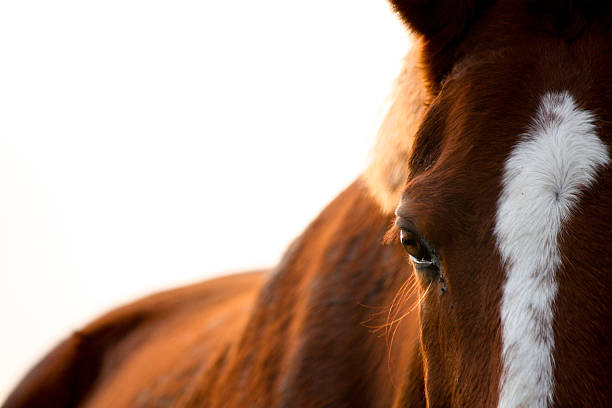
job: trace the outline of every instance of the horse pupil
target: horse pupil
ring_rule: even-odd
[[[423,259],[425,255],[424,254],[421,246],[419,241],[416,237],[415,234],[409,231],[402,229],[400,232],[400,240],[406,251],[416,258],[419,259]]]
[[[403,245],[407,247],[408,246],[412,246],[416,245],[416,239],[414,238],[414,234],[402,229],[400,232],[400,240],[402,244]]]

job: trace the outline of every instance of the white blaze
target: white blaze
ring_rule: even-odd
[[[557,290],[556,273],[562,261],[558,245],[560,233],[577,205],[582,191],[595,182],[596,172],[610,161],[607,148],[597,136],[594,116],[588,111],[580,109],[568,92],[546,94],[529,129],[514,148],[505,164],[502,193],[498,202],[495,231],[498,248],[504,263],[506,277],[501,302],[502,348],[503,371],[500,381],[499,408],[522,407],[547,407],[552,400],[554,386],[552,353],[554,348],[553,321],[553,307]]]

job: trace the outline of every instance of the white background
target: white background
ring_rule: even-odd
[[[221,273],[274,264],[286,246],[334,195],[353,180],[365,166],[377,119],[408,44],[407,36],[384,0],[246,1],[113,0],[109,1],[9,0],[0,2],[0,328],[0,402],[22,373],[59,339],[108,308],[156,290],[200,280]]]

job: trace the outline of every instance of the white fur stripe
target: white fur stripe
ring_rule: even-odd
[[[554,384],[552,351],[554,347],[553,320],[553,306],[557,290],[556,273],[562,262],[558,242],[562,228],[579,202],[580,194],[594,182],[597,171],[610,162],[607,148],[596,134],[594,117],[590,112],[579,109],[569,92],[546,94],[528,131],[514,148],[505,164],[502,193],[498,201],[495,231],[498,249],[504,264],[506,277],[501,303],[502,345],[503,372],[500,381],[499,408],[529,407],[542,408],[549,406],[553,396]]]

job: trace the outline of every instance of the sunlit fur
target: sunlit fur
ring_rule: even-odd
[[[413,137],[419,127],[428,99],[425,85],[421,79],[422,71],[419,66],[421,48],[420,39],[413,35],[413,44],[411,50],[404,59],[404,65],[402,71],[396,81],[395,87],[387,102],[383,117],[379,126],[375,144],[370,154],[370,160],[363,177],[369,191],[379,204],[382,211],[391,215],[399,200],[405,181],[408,176],[409,169],[408,162],[412,151]]]

